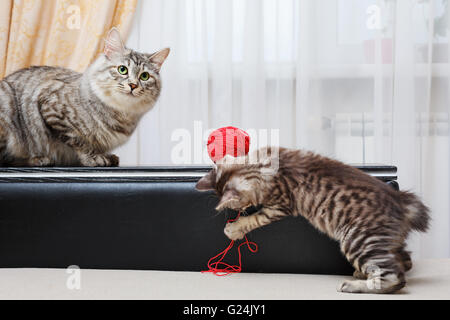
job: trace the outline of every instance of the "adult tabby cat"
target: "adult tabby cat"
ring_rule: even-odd
[[[125,143],[135,129],[142,116],[153,107],[161,91],[160,69],[169,52],[168,48],[152,54],[139,53],[124,47],[118,30],[113,28],[109,33],[105,42],[104,51],[83,74],[65,68],[44,66],[22,69],[8,76],[0,82],[0,166],[10,165],[27,166],[74,165],[91,166],[116,166],[120,163],[118,157],[108,152]]]
[[[405,241],[410,230],[426,231],[429,223],[428,209],[414,194],[395,190],[386,184],[348,165],[310,152],[296,150],[267,148],[260,150],[258,154],[250,155],[255,159],[260,158],[254,163],[249,160],[249,156],[231,161],[227,157],[197,183],[196,188],[201,191],[215,190],[220,198],[217,210],[228,208],[236,210],[244,210],[251,206],[260,207],[259,211],[249,216],[241,216],[236,222],[227,224],[224,232],[231,240],[242,239],[246,233],[287,216],[303,216],[318,229],[340,242],[340,249],[355,269],[354,276],[359,280],[345,281],[338,289],[339,291],[357,293],[392,293],[402,288],[405,284],[405,272],[411,269],[412,265],[410,255],[405,249]],[[278,161],[278,169],[272,171],[273,159]]]

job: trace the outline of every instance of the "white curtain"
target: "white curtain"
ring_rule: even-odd
[[[449,0],[166,0],[142,0],[139,4],[131,37],[127,43],[131,47],[148,53],[169,45],[172,51],[162,70],[163,92],[156,108],[145,117],[130,142],[118,151],[124,165],[178,165],[181,161],[172,154],[181,134],[190,135],[191,141],[188,165],[205,163],[195,150],[204,149],[205,130],[232,125],[251,131],[253,147],[276,142],[276,135],[265,138],[265,133],[277,128],[281,146],[311,149],[349,163],[383,163],[397,166],[400,186],[418,193],[432,209],[433,222],[429,234],[412,236],[409,244],[416,258],[450,257],[449,180],[449,157],[450,59]]]

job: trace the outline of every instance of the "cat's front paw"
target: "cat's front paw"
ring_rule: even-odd
[[[108,158],[109,164],[108,166],[113,167],[118,167],[119,165],[119,161],[120,163],[119,157],[113,154],[109,154],[105,156]]]
[[[104,155],[84,155],[80,157],[81,164],[84,166],[93,167],[117,167],[119,164],[119,159],[116,155],[110,154],[106,154]]]
[[[34,157],[28,160],[28,165],[32,167],[46,167],[52,165],[52,162],[50,158],[46,157]]]
[[[227,223],[224,230],[225,235],[231,240],[235,241],[244,238],[245,234],[245,233],[241,231],[241,230],[236,223]]]

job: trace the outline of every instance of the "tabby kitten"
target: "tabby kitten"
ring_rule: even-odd
[[[109,152],[126,142],[135,129],[142,116],[153,107],[159,96],[161,90],[160,69],[169,52],[167,48],[153,54],[139,53],[124,47],[118,30],[113,28],[109,33],[105,42],[104,52],[91,64],[83,74],[65,68],[44,66],[22,69],[8,76],[0,82],[0,166],[12,165],[23,166],[77,165],[88,166],[118,166],[119,158]]]
[[[231,240],[242,239],[248,232],[288,216],[303,216],[318,229],[339,242],[342,252],[355,269],[354,275],[358,280],[346,281],[337,289],[342,292],[363,293],[392,293],[405,286],[405,272],[411,269],[412,264],[409,252],[405,250],[405,241],[410,230],[426,231],[429,223],[428,209],[413,193],[398,191],[357,169],[334,160],[310,152],[280,148],[265,148],[250,156],[231,160],[227,157],[197,183],[196,188],[201,191],[215,190],[221,200],[216,207],[218,211],[225,209],[244,210],[252,205],[261,209],[251,216],[241,216],[236,222],[227,224],[224,231]],[[273,158],[279,162],[273,166]],[[252,163],[250,159],[259,159]],[[278,168],[271,171],[271,167]]]

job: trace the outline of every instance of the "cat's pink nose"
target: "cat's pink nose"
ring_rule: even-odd
[[[132,83],[129,84],[129,85],[132,91],[137,88],[137,85]]]

